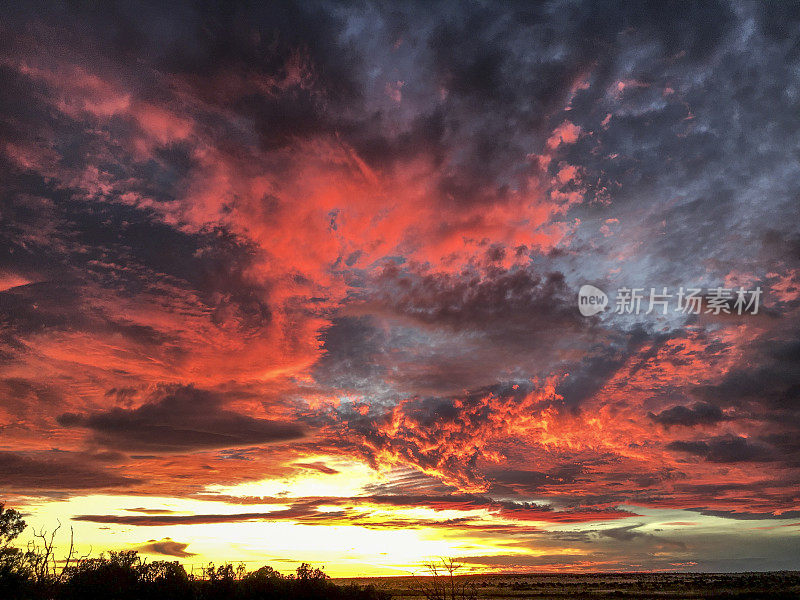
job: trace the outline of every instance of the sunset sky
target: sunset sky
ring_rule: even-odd
[[[442,2],[84,3],[66,9],[45,3],[4,3],[0,17],[0,500],[21,511],[34,528],[62,526],[62,546],[72,525],[81,552],[136,549],[151,560],[180,560],[190,569],[212,560],[289,570],[305,560],[340,576],[409,574],[429,557],[452,556],[477,571],[722,571],[800,569],[800,5],[792,2],[559,2]],[[608,294],[606,310],[584,317],[578,309],[578,290],[587,283]],[[617,310],[622,288],[642,290],[641,311]],[[680,289],[700,289],[698,313],[678,310]],[[759,290],[759,305],[736,310],[736,292]],[[648,311],[651,289],[669,294],[669,304]],[[713,308],[716,288],[730,291],[730,300]]]

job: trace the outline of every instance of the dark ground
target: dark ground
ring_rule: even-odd
[[[735,598],[740,599],[800,599],[800,571],[786,572],[714,574],[707,573],[689,574],[663,573],[617,574],[479,575],[457,576],[458,581],[473,584],[478,598],[508,599],[572,599],[595,598],[662,599]],[[422,578],[412,577],[336,579],[336,583],[344,582],[369,583],[404,600],[421,599]]]

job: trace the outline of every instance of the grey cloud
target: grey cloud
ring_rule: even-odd
[[[27,452],[16,452],[0,451],[0,479],[6,489],[31,493],[50,491],[88,490],[99,489],[128,488],[140,483],[140,479],[126,476],[104,466],[91,461],[85,454],[74,452],[43,451]]]
[[[769,447],[758,443],[754,443],[743,437],[737,436],[722,436],[705,441],[673,441],[666,445],[667,449],[679,452],[700,456],[711,462],[724,463],[747,462],[766,462],[778,459],[773,450]]]
[[[699,402],[689,406],[677,405],[673,407],[656,414],[649,412],[648,417],[655,422],[667,427],[675,425],[688,426],[692,426],[701,424],[706,425],[714,424],[727,419],[721,409],[713,404]]]
[[[187,558],[197,555],[186,550],[189,544],[175,541],[168,537],[159,541],[151,539],[148,543],[139,545],[137,549],[141,552],[149,554],[155,554],[179,558]]]
[[[297,439],[303,436],[303,429],[295,423],[254,418],[224,408],[222,397],[214,393],[190,387],[180,387],[168,391],[162,397],[131,410],[118,408],[89,414],[64,413],[57,419],[62,426],[84,428],[91,431],[96,441],[105,446],[122,450],[172,453],[252,445]]]

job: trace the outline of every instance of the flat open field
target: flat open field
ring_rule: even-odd
[[[789,572],[717,574],[675,574],[669,573],[621,574],[474,575],[456,576],[458,585],[465,584],[476,592],[476,598],[490,598],[498,600],[525,599],[571,599],[594,598],[659,599],[733,598],[746,599],[774,598],[783,599],[800,599],[800,572]],[[382,578],[364,578],[336,579],[337,583],[371,584],[405,600],[426,598],[422,592],[427,578],[409,577],[386,577]]]

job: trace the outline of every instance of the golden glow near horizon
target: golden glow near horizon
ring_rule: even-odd
[[[191,572],[210,562],[246,563],[248,570],[267,563],[281,572],[291,572],[301,561],[325,566],[327,574],[338,577],[424,574],[423,562],[431,558],[448,556],[537,555],[533,549],[516,550],[503,539],[472,535],[468,529],[441,529],[431,526],[412,526],[416,522],[444,521],[466,517],[492,520],[486,510],[436,510],[424,507],[369,506],[369,517],[379,523],[392,519],[399,520],[399,525],[375,527],[330,523],[323,519],[316,525],[261,519],[243,522],[154,525],[105,524],[82,521],[63,522],[64,515],[114,515],[124,517],[135,515],[226,515],[287,510],[296,499],[319,497],[348,499],[363,496],[365,487],[386,481],[386,476],[360,463],[327,459],[327,463],[343,470],[334,474],[310,473],[302,477],[266,480],[231,486],[210,486],[202,492],[202,499],[147,496],[85,495],[62,500],[32,500],[24,506],[28,523],[34,529],[52,529],[61,518],[63,527],[58,539],[60,551],[64,551],[69,539],[68,526],[73,526],[78,552],[82,554],[91,548],[106,550],[139,549],[153,560],[180,560]],[[193,555],[184,557],[159,555],[140,548],[146,544],[167,539],[180,543],[188,543],[184,551]],[[317,506],[318,512],[334,514],[341,506]],[[580,550],[565,547],[559,551],[566,556],[580,554]],[[270,498],[269,502],[259,503],[258,498]],[[214,495],[218,495],[226,501],[214,501]]]
[[[190,571],[210,562],[244,562],[249,569],[268,563],[279,571],[290,572],[302,561],[324,566],[331,576],[401,575],[421,572],[421,562],[430,557],[476,554],[489,555],[509,552],[501,543],[443,534],[432,527],[371,528],[353,525],[331,525],[322,520],[316,525],[258,520],[241,522],[168,525],[110,525],[83,521],[63,522],[65,515],[111,515],[126,516],[148,514],[185,515],[259,513],[288,509],[294,499],[317,496],[347,498],[362,495],[365,486],[385,481],[385,477],[361,464],[350,461],[332,463],[346,471],[330,475],[315,473],[289,479],[265,480],[232,486],[209,486],[203,493],[204,499],[101,495],[78,496],[65,500],[33,500],[25,506],[27,521],[32,528],[53,529],[60,518],[64,526],[59,537],[59,547],[63,551],[69,539],[67,525],[73,526],[79,553],[91,548],[114,550],[134,548],[167,538],[180,543],[191,541],[184,550],[194,556],[180,557],[152,555],[151,559],[180,560]],[[403,518],[409,521],[432,519],[445,520],[465,515],[464,511],[436,511],[427,508],[393,509],[389,507],[372,507],[369,513],[377,519]],[[258,503],[258,497],[282,498],[286,503]],[[317,507],[321,513],[337,511],[340,507]],[[214,493],[224,497],[229,501],[213,501]],[[239,505],[237,498],[248,501]]]
[[[69,539],[69,527],[73,528],[77,555],[114,550],[136,549],[151,560],[178,560],[191,572],[198,573],[206,563],[244,563],[249,571],[265,564],[288,574],[302,561],[325,567],[329,576],[345,577],[425,574],[424,562],[439,557],[497,556],[527,558],[553,555],[579,562],[587,557],[587,550],[565,544],[543,548],[517,543],[514,537],[481,535],[467,527],[444,528],[410,524],[464,519],[501,526],[515,524],[485,510],[435,510],[431,508],[366,505],[371,519],[382,526],[341,524],[335,516],[341,505],[316,506],[321,517],[317,525],[260,517],[251,521],[212,523],[136,525],[123,523],[111,525],[80,520],[65,521],[64,516],[93,515],[128,517],[135,515],[175,516],[260,514],[289,509],[295,500],[316,497],[347,500],[363,496],[364,486],[382,481],[385,476],[357,463],[352,463],[352,476],[345,472],[332,475],[314,474],[297,478],[266,480],[233,486],[211,486],[201,494],[203,499],[121,495],[86,495],[62,499],[30,499],[21,506],[29,527],[23,539],[30,538],[34,530],[51,530],[61,521],[62,528],[57,539],[57,552],[65,553]],[[685,511],[650,510],[627,506],[638,513],[637,519],[593,524],[596,531],[638,523],[640,534],[666,530],[680,531],[691,525],[695,532],[708,535],[731,528],[728,520],[694,514],[688,523]],[[175,542],[181,555],[166,555],[151,548],[157,542]],[[550,531],[570,533],[576,524],[529,523]],[[385,525],[389,520],[397,520],[397,526]],[[670,556],[671,549],[661,555]]]
[[[501,544],[442,534],[433,527],[382,529],[343,525],[307,525],[290,522],[248,521],[244,522],[146,526],[120,525],[113,526],[82,521],[64,522],[64,515],[93,514],[129,516],[143,508],[149,511],[167,511],[176,515],[254,513],[288,508],[279,504],[243,506],[222,502],[152,497],[92,495],[72,498],[68,500],[32,502],[24,507],[27,521],[32,528],[52,530],[61,519],[63,527],[58,538],[60,551],[64,551],[69,540],[68,527],[73,527],[78,550],[81,554],[91,549],[115,550],[134,549],[149,542],[169,538],[177,542],[192,541],[185,550],[195,555],[182,558],[152,554],[150,559],[179,560],[191,570],[209,562],[245,562],[250,569],[267,563],[280,571],[291,572],[302,561],[324,566],[331,576],[361,576],[420,573],[422,561],[431,557],[476,554],[488,555],[508,552]],[[451,518],[461,513],[450,511],[444,515],[431,510],[417,509],[405,511],[383,510],[374,514],[378,517],[399,513],[408,518]],[[277,482],[263,482],[268,486]]]

